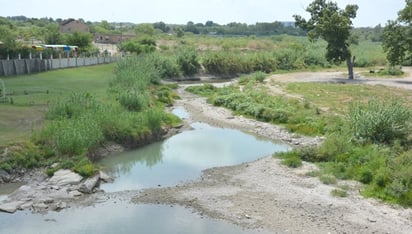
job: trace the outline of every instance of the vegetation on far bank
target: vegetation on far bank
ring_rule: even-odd
[[[366,196],[376,197],[390,202],[397,203],[407,206],[412,206],[411,156],[412,152],[411,145],[412,115],[410,101],[412,97],[409,91],[400,89],[381,86],[369,86],[354,84],[292,83],[283,84],[279,83],[271,83],[282,88],[288,95],[273,93],[267,85],[261,85],[266,76],[263,72],[241,77],[238,84],[219,88],[209,84],[189,87],[185,90],[207,97],[209,102],[217,106],[223,106],[232,110],[236,113],[252,118],[285,126],[290,131],[306,135],[323,135],[326,139],[322,145],[296,149],[288,152],[275,155],[282,158],[284,164],[293,167],[298,167],[302,164],[302,160],[317,163],[321,168],[319,172],[312,173],[327,183],[336,183],[336,179],[354,179],[366,185],[362,192]],[[341,189],[333,192],[334,196],[345,196],[345,190]]]

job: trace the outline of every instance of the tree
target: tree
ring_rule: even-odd
[[[185,31],[188,32],[192,32],[194,34],[199,34],[199,31],[195,24],[191,21],[190,21],[186,24]]]
[[[128,52],[137,54],[147,53],[151,53],[155,51],[156,49],[156,42],[153,38],[153,37],[146,36],[142,36],[132,40],[128,40],[124,42],[123,42],[119,45],[119,49],[124,52]]]
[[[320,38],[324,39],[327,43],[326,59],[330,62],[338,64],[346,60],[349,79],[354,79],[353,68],[355,57],[352,58],[351,52],[349,48],[350,44],[349,42],[352,26],[352,19],[356,18],[356,13],[358,9],[358,5],[347,5],[345,9],[340,9],[335,2],[323,0],[315,0],[307,7],[306,11],[310,13],[311,17],[308,21],[298,15],[294,15],[296,26],[308,31],[308,36],[312,41]]]
[[[47,26],[47,31],[44,36],[44,42],[47,44],[62,44],[63,42],[62,36],[60,32],[59,33],[59,28],[58,26],[53,24],[54,25],[51,25]]]
[[[160,21],[160,22],[153,23],[153,27],[156,29],[158,29],[162,31],[164,33],[168,32],[170,29],[164,22]]]
[[[175,27],[175,32],[177,37],[180,38],[184,36],[184,31],[182,27],[177,27],[176,29]]]
[[[101,27],[108,31],[110,31],[114,29],[107,20],[102,20],[101,23]]]
[[[19,47],[19,45],[17,41],[16,40],[16,34],[13,30],[13,28],[8,25],[0,25],[0,42],[1,40],[2,44],[0,47],[0,59],[4,59],[16,52]]]
[[[154,35],[155,31],[155,29],[152,24],[148,24],[146,23],[144,24],[140,24],[135,26],[135,32],[137,36],[141,36],[144,35],[152,37]]]
[[[82,53],[93,53],[95,52],[95,48],[92,45],[92,35],[89,33],[74,32],[73,34],[69,35],[67,35],[66,39],[66,43],[69,45],[79,46],[79,52]]]
[[[383,47],[386,54],[388,60],[391,66],[400,65],[404,64],[409,59],[408,65],[412,64],[412,0],[406,0],[406,4],[405,8],[398,13],[398,19],[395,21],[388,21],[388,24],[385,26],[383,36]]]

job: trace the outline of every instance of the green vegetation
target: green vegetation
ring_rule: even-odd
[[[201,86],[187,87],[188,91],[207,97],[212,104],[229,108],[237,114],[241,114],[249,117],[282,125],[291,131],[307,135],[324,135],[327,139],[319,146],[306,147],[275,155],[281,158],[284,164],[291,167],[298,167],[302,164],[302,160],[319,164],[320,170],[316,174],[324,184],[336,184],[338,180],[354,179],[366,185],[362,194],[407,206],[412,206],[411,191],[411,144],[412,116],[410,102],[412,96],[409,91],[381,86],[372,86],[345,84],[306,83],[271,83],[285,90],[288,95],[272,93],[271,89],[261,83],[261,73],[244,76],[239,79],[239,84],[218,88],[208,84]],[[346,196],[346,191],[338,190],[332,193],[336,196]]]
[[[406,0],[406,4],[405,8],[398,12],[398,16],[397,20],[388,22],[384,29],[383,36],[383,48],[387,54],[387,58],[389,62],[392,67],[396,65],[412,65],[412,33],[411,29],[412,23],[412,1]]]
[[[63,99],[67,98],[75,91],[79,93],[93,93],[93,97],[100,102],[115,102],[110,100],[107,94],[107,88],[110,80],[114,78],[113,71],[115,64],[110,64],[106,65],[94,66],[69,69],[59,70],[36,74],[3,78],[9,98],[13,100],[13,104],[0,104],[0,147],[18,141],[25,141],[29,138],[31,131],[40,128],[44,117],[44,113],[48,106],[58,101],[58,99]]]
[[[49,105],[44,123],[33,130],[32,138],[24,137],[30,141],[26,145],[16,148],[13,142],[5,143],[0,149],[8,148],[8,156],[0,161],[0,168],[9,172],[13,172],[22,168],[29,168],[41,166],[49,166],[58,161],[60,166],[48,169],[48,175],[60,168],[70,168],[82,175],[90,177],[97,169],[91,161],[95,157],[94,152],[102,143],[110,141],[133,147],[151,142],[160,138],[164,127],[177,124],[179,120],[171,115],[164,112],[164,106],[171,104],[176,96],[173,92],[172,87],[158,85],[161,77],[149,57],[133,57],[121,61],[117,64],[114,76],[106,68],[113,70],[113,65],[99,66],[89,68],[71,69],[72,75],[83,72],[87,69],[94,69],[95,74],[83,74],[79,76],[87,80],[79,83],[62,80],[57,76],[65,74],[65,70],[48,73],[36,74],[37,81],[32,81],[32,77],[8,78],[11,84],[8,90],[16,90],[17,95],[21,83],[12,79],[21,79],[19,81],[34,82],[33,89],[39,88],[44,89],[46,85],[54,86],[57,81],[59,85],[66,84],[59,92],[53,90],[35,97],[32,91],[24,91],[21,98],[16,97],[16,104],[0,106],[6,110],[13,110],[17,104],[29,99],[34,100],[22,106],[27,112],[40,107],[44,108],[46,103]],[[95,80],[95,76],[100,74],[103,81]],[[44,84],[50,81],[50,74],[55,78],[50,83]],[[102,82],[102,86],[95,85]],[[82,88],[76,89],[82,84]]]
[[[354,79],[353,69],[354,63],[349,47],[351,43],[351,39],[352,19],[356,18],[356,13],[358,9],[358,5],[347,5],[344,10],[339,8],[335,2],[323,0],[315,0],[307,7],[306,11],[311,14],[311,18],[307,21],[300,16],[296,15],[294,16],[296,25],[301,28],[308,31],[308,37],[312,40],[318,40],[316,39],[321,38],[328,42],[326,56],[327,60],[332,63],[339,64],[344,61],[347,63],[349,79]]]
[[[293,132],[301,133],[309,135],[321,135],[326,133],[326,126],[327,122],[326,114],[321,114],[317,108],[304,100],[299,100],[295,98],[289,98],[285,96],[270,96],[263,86],[257,85],[262,82],[263,73],[255,73],[240,79],[241,87],[237,86],[228,86],[224,88],[217,89],[208,84],[201,87],[188,87],[187,90],[194,93],[208,96],[210,101],[213,105],[226,107],[232,110],[237,114],[241,114],[250,117],[263,121],[283,125]]]

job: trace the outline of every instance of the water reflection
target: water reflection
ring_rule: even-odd
[[[10,214],[0,213],[0,229],[2,234],[12,234],[17,233],[21,234],[42,233],[42,234],[53,233],[66,234],[64,233],[110,234],[114,233],[118,234],[127,233],[196,233],[226,233],[230,234],[241,233],[257,233],[256,231],[246,230],[231,224],[221,221],[201,217],[190,210],[178,206],[172,207],[166,206],[144,205],[137,205],[117,200],[118,201],[108,201],[91,207],[67,209],[58,213],[54,212],[50,212],[44,215],[38,214],[28,214],[24,212],[18,212],[12,215]]]
[[[189,113],[182,107],[178,107],[174,109],[173,108],[172,113],[182,119],[187,119],[189,117]]]
[[[260,157],[270,155],[274,152],[289,150],[289,146],[274,143],[270,141],[260,139],[237,130],[217,128],[201,123],[196,123],[191,126],[195,129],[181,133],[170,138],[163,142],[155,143],[134,151],[122,153],[105,159],[101,163],[107,172],[117,178],[113,184],[103,184],[102,187],[105,191],[111,192],[125,190],[138,189],[159,186],[172,186],[180,182],[197,178],[203,169],[219,166],[224,166],[233,165],[248,161],[252,161]]]

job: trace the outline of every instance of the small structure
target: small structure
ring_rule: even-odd
[[[131,35],[127,34],[126,35],[122,34],[106,34],[96,33],[94,38],[95,38],[94,42],[96,43],[111,44],[116,44],[132,39],[136,37],[135,35]]]
[[[61,33],[72,33],[77,32],[88,33],[90,32],[89,27],[88,25],[78,20],[72,19],[73,18],[69,19],[68,19],[62,22],[59,29]]]

